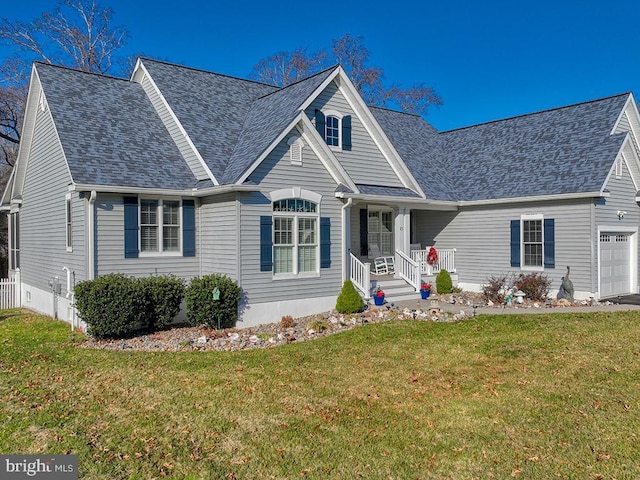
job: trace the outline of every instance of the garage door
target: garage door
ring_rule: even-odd
[[[600,298],[631,293],[631,234],[622,232],[603,232],[600,236]]]

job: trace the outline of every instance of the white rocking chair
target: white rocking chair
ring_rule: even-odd
[[[375,272],[372,272],[379,275],[386,274],[391,274],[395,272],[395,265],[393,256],[382,256],[380,249],[377,244],[372,244],[369,249],[370,253],[370,256],[374,257],[373,267]]]

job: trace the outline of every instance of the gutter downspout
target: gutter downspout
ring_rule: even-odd
[[[349,254],[350,250],[350,214],[347,218],[347,210],[351,207],[353,200],[352,198],[348,198],[346,203],[341,207],[342,223],[341,239],[342,241],[342,282],[350,278],[349,266],[350,262]]]
[[[88,254],[87,275],[87,280],[93,280],[95,277],[95,207],[94,207],[97,194],[96,190],[92,190],[89,199],[88,231],[87,250]]]

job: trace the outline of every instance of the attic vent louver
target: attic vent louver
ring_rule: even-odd
[[[298,165],[302,165],[302,156],[303,140],[297,136],[292,136],[288,141],[289,149],[289,153],[291,164]]]

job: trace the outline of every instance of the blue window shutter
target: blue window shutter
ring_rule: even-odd
[[[320,217],[320,268],[331,268],[331,250],[330,227],[330,217]]]
[[[183,222],[183,257],[194,257],[196,253],[195,224],[195,201],[191,199],[183,200],[182,204]]]
[[[510,224],[511,236],[510,246],[511,248],[511,267],[521,267],[520,252],[520,220],[511,220]]]
[[[124,197],[124,258],[138,258],[139,253],[138,248],[138,197]]]
[[[364,209],[360,209],[360,256],[368,256],[368,211],[365,207]]]
[[[351,122],[352,118],[350,115],[342,118],[342,150],[351,150],[352,146],[351,131]]]
[[[325,116],[322,112],[322,111],[316,109],[315,112],[316,128],[321,137],[325,140],[326,140],[325,122]]]
[[[548,219],[544,219],[544,268],[555,268],[555,223],[554,219],[550,219],[546,218]]]
[[[272,238],[272,229],[273,221],[271,216],[260,216],[260,271],[273,271],[273,256],[272,247],[273,243]]]

